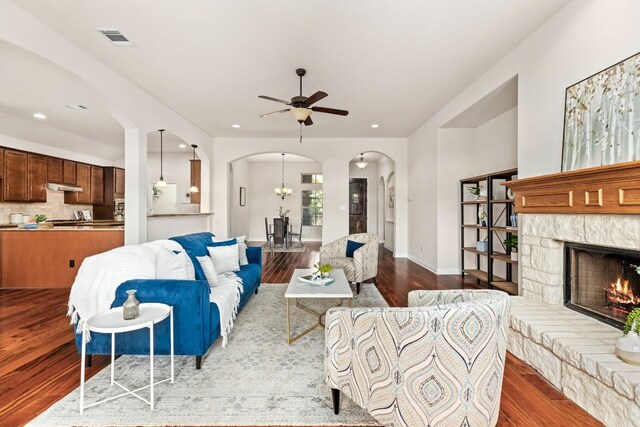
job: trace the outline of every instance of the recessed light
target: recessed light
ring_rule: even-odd
[[[372,123],[371,128],[379,128],[379,124],[373,124]]]
[[[178,147],[182,148],[186,148],[187,146],[186,144],[182,143],[178,145],[180,146]]]
[[[241,127],[239,124],[233,124],[232,127],[233,128],[237,129]]]
[[[79,110],[86,110],[87,108],[88,107],[78,104],[64,104],[63,106],[70,109]]]
[[[42,120],[46,119],[48,117],[45,114],[41,113],[37,112],[39,113],[34,113],[33,116],[35,118]]]

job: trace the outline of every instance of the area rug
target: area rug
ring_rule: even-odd
[[[221,349],[219,339],[204,358],[201,371],[195,369],[194,357],[176,356],[175,382],[159,384],[155,389],[155,408],[152,412],[147,404],[132,396],[126,396],[85,410],[84,414],[79,413],[79,387],[28,424],[34,426],[162,425],[263,426],[373,426],[377,424],[364,410],[356,406],[347,397],[342,398],[340,415],[333,415],[330,390],[324,381],[324,330],[318,328],[289,346],[286,342],[286,313],[284,299],[286,284],[263,284],[239,314],[226,349]],[[140,386],[148,384],[148,357],[134,356],[123,356],[116,361],[116,379],[125,385]],[[120,393],[120,388],[110,386],[110,369],[107,367],[86,382],[85,405]],[[360,295],[354,295],[353,306],[388,306],[374,284],[363,284]],[[314,323],[315,318],[306,312],[292,307],[292,335],[300,332]],[[156,357],[156,381],[169,376],[169,357]],[[329,308],[329,302],[321,303],[306,300],[309,306],[319,309]],[[148,397],[148,389],[142,395]]]
[[[264,252],[279,252],[277,253],[284,252],[302,252],[306,251],[304,245],[300,246],[301,245],[294,245],[290,246],[287,248],[283,246],[278,246],[272,245],[274,246],[270,247],[266,244],[265,243],[262,247]]]

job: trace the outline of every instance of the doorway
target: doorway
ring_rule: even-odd
[[[349,218],[349,234],[366,233],[367,231],[367,178],[351,178],[349,182],[349,195],[350,199]]]

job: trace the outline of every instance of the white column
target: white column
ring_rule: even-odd
[[[323,184],[323,214],[322,243],[326,244],[339,238],[348,235],[349,229],[349,162],[344,160],[334,159],[326,159],[322,162]]]
[[[147,241],[147,138],[146,132],[142,132],[138,129],[125,129],[125,136],[125,244],[129,245],[143,243]]]

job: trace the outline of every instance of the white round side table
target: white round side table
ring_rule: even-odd
[[[174,343],[173,308],[169,305],[158,303],[140,303],[140,315],[136,319],[128,320],[123,320],[123,307],[117,307],[94,315],[83,324],[81,360],[80,414],[85,409],[130,394],[140,399],[151,406],[152,411],[154,407],[154,386],[167,381],[174,382]],[[137,330],[149,327],[150,335],[150,385],[131,390],[114,380],[115,368],[115,334]],[[86,335],[89,332],[107,333],[111,334],[111,385],[115,384],[125,390],[125,393],[84,406],[85,361],[86,353]],[[154,383],[154,324],[161,322],[168,317],[170,318],[170,351],[171,377]],[[150,401],[135,393],[146,388],[150,388]]]

